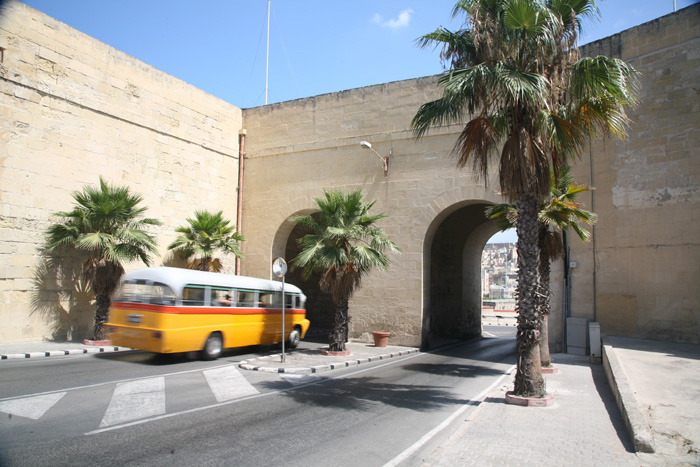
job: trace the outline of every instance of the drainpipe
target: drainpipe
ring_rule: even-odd
[[[244,169],[245,147],[245,141],[247,130],[242,128],[239,132],[239,155],[238,176],[237,199],[237,224],[236,229],[239,234],[242,234],[243,194],[243,179]],[[235,265],[235,274],[240,276],[241,268],[241,259],[236,256]]]
[[[592,233],[591,237],[593,254],[593,321],[597,323],[597,262],[596,239],[596,227],[594,223],[591,227]],[[594,173],[594,162],[592,148],[592,142],[589,137],[589,146],[590,174],[591,188],[595,188]],[[591,212],[595,213],[595,190],[591,189]]]

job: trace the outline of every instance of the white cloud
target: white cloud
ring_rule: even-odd
[[[382,16],[377,13],[374,15],[371,21],[383,27],[395,30],[406,27],[409,25],[413,13],[414,13],[412,9],[407,9],[400,12],[397,18],[393,19],[389,19],[385,21]]]

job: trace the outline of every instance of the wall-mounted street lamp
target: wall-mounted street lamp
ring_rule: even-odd
[[[387,176],[388,174],[388,157],[383,157],[374,150],[369,142],[365,141],[361,141],[360,145],[370,150],[371,151],[382,161],[384,170],[384,175]]]

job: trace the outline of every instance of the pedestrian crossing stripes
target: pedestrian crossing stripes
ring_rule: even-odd
[[[0,412],[6,413],[15,416],[19,416],[36,420],[40,418],[64,396],[67,392],[54,393],[16,399],[0,402]]]
[[[208,370],[203,372],[209,386],[218,402],[222,402],[251,395],[258,394],[258,390],[254,388],[236,368],[232,366],[225,367]]]
[[[203,375],[201,387],[209,389],[209,393],[220,403],[259,394],[258,390],[248,381],[234,365],[225,366],[192,372],[177,373],[156,377],[105,384],[115,384],[107,407],[99,424],[99,429],[108,428],[144,419],[156,417],[166,414],[167,410],[166,397],[166,388],[168,380],[177,386],[177,378],[189,373],[191,374],[199,372]],[[62,392],[46,393],[4,400],[0,400],[0,412],[33,420],[39,420],[70,391],[82,391],[95,386],[68,389]]]
[[[100,428],[111,426],[153,416],[164,414],[166,410],[165,403],[165,377],[155,378],[119,383],[116,387],[107,410],[100,424]]]

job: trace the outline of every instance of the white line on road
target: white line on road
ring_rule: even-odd
[[[66,394],[66,392],[56,393],[10,400],[0,402],[0,412],[32,419],[37,420]]]
[[[0,402],[38,396],[65,392],[102,386],[107,385],[118,384],[127,382],[143,380],[143,377],[137,377],[133,378],[129,378],[121,380],[115,380],[87,385],[68,388],[25,395],[4,398],[0,398]],[[203,368],[197,368],[199,369],[186,370],[158,375],[162,377],[191,373],[202,372]],[[207,368],[208,370],[228,366],[231,364],[226,364]]]
[[[408,458],[440,432],[448,426],[458,417],[474,405],[471,404],[465,404],[432,430],[403,452],[384,465],[384,467],[392,467],[396,466]],[[491,385],[476,396],[470,399],[472,403],[476,401],[481,402],[491,390],[501,383],[503,379],[509,375],[515,369],[515,365],[513,365]]]
[[[388,362],[384,364],[375,366],[343,375],[321,379],[285,389],[247,396],[236,399],[177,412],[169,413],[161,415],[103,428],[84,433],[87,436],[120,429],[149,422],[202,411],[242,402],[248,400],[280,394],[306,387],[319,384],[336,379],[346,378],[361,373],[375,369],[403,362],[410,359],[422,356],[429,355],[429,353],[416,353],[403,358],[398,358],[394,361]]]
[[[207,370],[203,371],[205,378],[217,401],[222,402],[260,393],[232,364],[225,367]]]
[[[109,405],[99,427],[107,427],[135,420],[146,418],[165,413],[165,377],[158,377],[135,381],[119,383],[116,387]]]

